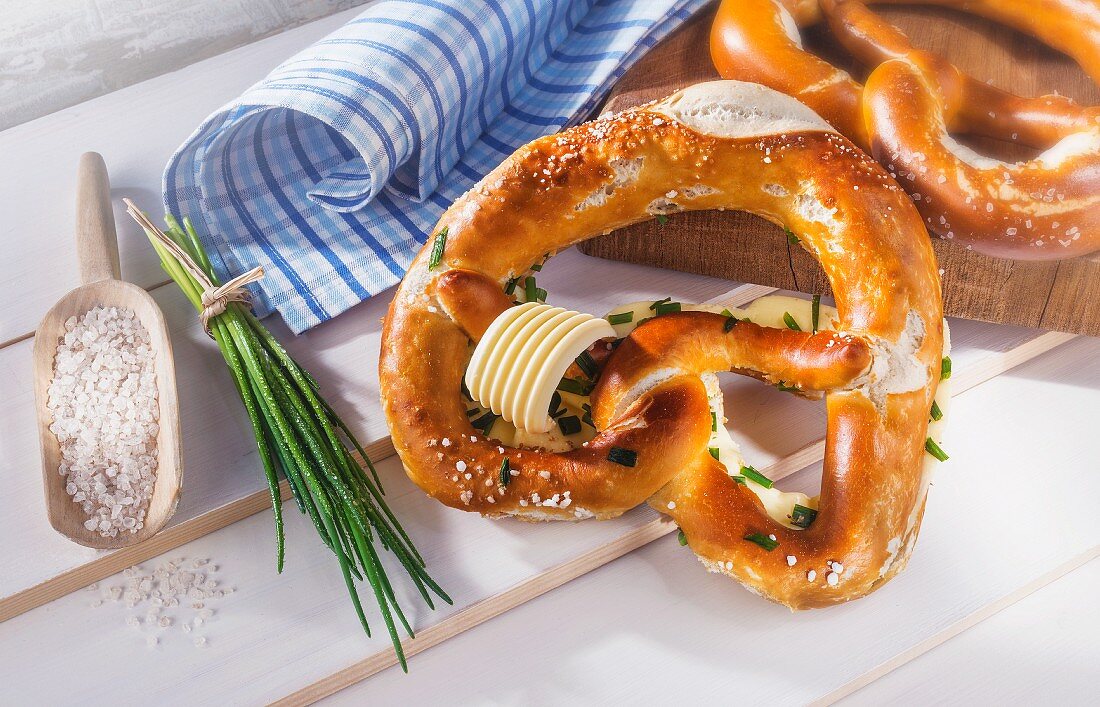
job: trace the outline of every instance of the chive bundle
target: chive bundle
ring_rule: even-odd
[[[397,600],[375,542],[399,560],[427,605],[435,608],[431,593],[451,604],[449,596],[428,576],[423,559],[383,499],[384,492],[375,469],[351,431],[320,394],[316,381],[292,359],[243,302],[231,301],[223,312],[209,318],[208,328],[230,370],[236,388],[252,424],[273,507],[277,546],[277,570],[282,572],[284,561],[284,532],[278,471],[286,477],[299,510],[310,517],[322,540],[335,555],[362,628],[371,635],[354,580],[366,580],[371,587],[403,670],[408,668],[394,621],[394,613],[410,638],[414,634]],[[170,216],[166,217],[168,232],[162,232],[129,201],[130,214],[143,226],[164,268],[199,312],[205,309],[202,298],[206,284],[220,285],[197,234],[188,219],[181,225]],[[437,237],[436,246],[441,256],[446,228]],[[358,452],[370,475],[349,451],[349,446]]]

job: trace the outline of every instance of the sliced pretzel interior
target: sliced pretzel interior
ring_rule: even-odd
[[[654,104],[584,124],[523,147],[445,212],[438,229],[447,235],[424,247],[397,292],[385,323],[380,371],[382,400],[397,451],[413,481],[448,506],[490,514],[538,519],[615,516],[647,499],[678,522],[699,557],[753,589],[792,607],[822,606],[862,596],[901,569],[915,539],[927,490],[925,441],[943,345],[942,305],[934,257],[912,202],[878,165],[799,102],[758,85],[724,81],[696,85]],[[768,328],[707,311],[661,315],[637,327],[607,358],[591,399],[595,438],[576,448],[510,446],[471,425],[470,404],[460,392],[472,345],[513,301],[503,291],[533,263],[594,235],[671,211],[717,208],[748,210],[789,228],[822,264],[836,298],[836,332]],[[734,478],[740,474],[712,456],[714,390],[703,379],[727,369],[825,395],[828,426],[824,477],[816,521],[805,530],[770,515],[758,495]],[[838,580],[807,581],[805,567],[843,563]],[[746,536],[776,536],[780,549],[769,551]],[[801,558],[802,567],[788,565],[787,554]]]

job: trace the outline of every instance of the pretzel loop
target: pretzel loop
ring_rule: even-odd
[[[914,48],[904,34],[871,12],[861,0],[725,0],[718,10],[711,36],[711,56],[721,76],[756,81],[798,98],[885,165],[914,198],[930,231],[994,256],[1027,259],[1059,259],[1090,253],[1100,248],[1100,108],[1082,106],[1056,94],[1027,99],[995,88],[966,75],[945,59]],[[1100,7],[1062,0],[1044,0],[1038,4],[981,0],[919,0],[918,4],[939,5],[983,15],[1033,35],[1075,58],[1094,80],[1100,80]],[[799,29],[825,17],[833,34],[857,60],[874,68],[864,87],[838,68],[802,49]],[[1047,150],[1033,160],[1013,165],[978,155],[950,137],[956,131],[1009,141]]]
[[[796,608],[828,605],[865,595],[901,569],[916,537],[928,484],[925,444],[930,406],[936,393],[944,335],[937,266],[913,203],[877,164],[797,101],[760,86],[724,80],[689,88],[654,104],[575,127],[524,146],[451,206],[438,224],[448,232],[442,256],[433,268],[430,245],[414,260],[393,301],[384,326],[380,373],[382,400],[394,444],[412,481],[448,506],[490,515],[539,520],[613,517],[647,500],[676,521],[703,562],[775,600]],[[664,212],[718,208],[747,210],[792,229],[827,272],[837,304],[830,331],[801,331],[732,319],[715,311],[687,311],[658,316],[636,327],[612,352],[600,343],[591,350],[601,370],[590,400],[594,437],[579,445],[556,437],[506,439],[500,423],[486,434],[483,413],[459,392],[472,347],[513,301],[503,289],[534,262],[594,235]],[[729,369],[806,393],[825,393],[828,425],[823,479],[817,519],[807,530],[790,521],[790,497],[741,477],[736,449],[722,441],[721,398],[712,372]],[[780,547],[772,553],[745,537],[774,535]]]

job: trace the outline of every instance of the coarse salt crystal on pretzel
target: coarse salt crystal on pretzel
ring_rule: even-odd
[[[855,0],[726,0],[720,7],[711,33],[711,56],[721,76],[759,82],[798,98],[879,160],[912,195],[930,231],[990,255],[1027,259],[1061,259],[1100,250],[1100,108],[1081,106],[1060,95],[1023,98],[974,79],[941,57],[914,48],[905,35]],[[940,5],[989,17],[1035,36],[1073,57],[1096,80],[1100,80],[1100,3],[1071,0],[1044,0],[1034,3],[981,0],[920,0],[919,4]],[[832,35],[861,62],[875,68],[864,87],[840,69],[804,50],[798,30],[823,18],[828,20]],[[1029,145],[1047,151],[1029,162],[1008,164],[978,155],[953,140],[948,132],[965,132]]]
[[[385,320],[380,366],[381,397],[395,447],[412,481],[448,506],[492,515],[539,519],[609,518],[646,501],[678,522],[692,548],[709,567],[733,576],[754,591],[794,608],[824,606],[865,595],[901,570],[914,544],[928,488],[928,415],[939,383],[944,332],[938,274],[933,254],[913,203],[882,169],[800,102],[759,85],[722,81],[695,85],[653,104],[583,124],[524,146],[464,195],[441,218],[438,237],[414,259]],[[801,245],[820,260],[836,297],[835,330],[808,331],[766,326],[711,311],[683,311],[658,315],[634,329],[605,359],[590,398],[594,436],[580,446],[565,442],[517,444],[496,438],[471,425],[469,404],[460,391],[473,345],[513,302],[503,291],[534,262],[592,236],[669,211],[719,208],[750,211],[799,233]],[[771,484],[740,464],[735,448],[719,449],[713,372],[733,370],[807,394],[825,393],[828,429],[821,494],[813,518],[774,517],[791,498],[770,499],[759,487]]]

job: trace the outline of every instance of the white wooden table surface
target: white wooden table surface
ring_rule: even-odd
[[[99,592],[71,592],[0,623],[0,701],[6,704],[263,703],[290,696],[301,702],[354,682],[329,702],[554,704],[582,700],[611,703],[730,702],[794,704],[841,700],[856,704],[1091,702],[1100,663],[1100,614],[1093,606],[1100,585],[1099,462],[1094,450],[1100,407],[1100,341],[969,322],[952,322],[956,376],[969,382],[955,399],[945,445],[952,458],[937,475],[919,546],[906,573],[867,599],[829,610],[792,615],[705,571],[647,508],[614,522],[545,525],[493,522],[442,507],[410,485],[393,457],[380,464],[395,509],[457,605],[432,613],[405,599],[414,623],[427,639],[439,625],[471,627],[413,657],[408,677],[392,666],[355,683],[382,664],[360,662],[385,650],[386,637],[360,633],[334,563],[307,521],[287,507],[288,562],[282,577],[274,573],[271,513],[253,515],[144,562],[146,569],[168,557],[211,557],[234,594],[217,602],[204,649],[172,627],[153,649],[124,619],[131,613],[114,603],[93,607]],[[72,237],[75,165],[81,151],[104,153],[117,197],[127,195],[156,211],[161,170],[169,154],[201,119],[287,56],[345,21],[352,13],[339,14],[0,132],[0,345],[0,537],[0,603],[72,571],[112,559],[63,541],[45,522],[30,389],[30,333],[45,310],[78,280]],[[172,527],[201,523],[216,507],[263,488],[255,449],[219,358],[174,286],[169,288],[138,231],[119,218],[123,275],[151,289],[169,318],[176,353],[185,440],[185,496]],[[378,408],[375,369],[384,294],[288,344],[333,396],[343,416],[369,441],[386,434]],[[618,301],[669,296],[691,302],[726,296],[736,283],[593,260],[570,251],[554,260],[543,277],[555,303],[600,314]],[[823,433],[822,408],[733,376],[723,383],[732,428],[756,467],[787,466]],[[548,570],[564,582],[579,557],[612,557],[640,544],[634,551],[532,599],[532,588]],[[784,487],[814,490],[820,467],[807,461],[790,468]],[[485,601],[503,595],[514,608],[488,619]]]

